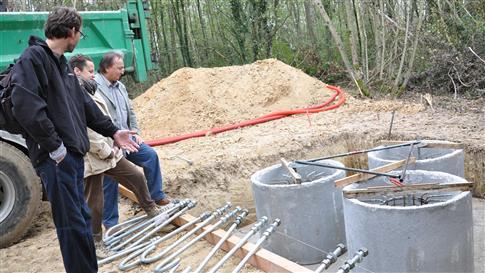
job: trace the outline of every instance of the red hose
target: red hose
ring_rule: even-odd
[[[306,108],[273,112],[269,114],[251,120],[247,120],[236,124],[232,124],[207,130],[199,131],[182,135],[147,141],[145,143],[151,146],[157,146],[176,142],[191,138],[202,137],[211,134],[216,134],[230,130],[244,127],[282,118],[288,116],[296,114],[301,114],[316,113],[331,110],[337,108],[343,104],[346,99],[343,91],[338,87],[327,85],[327,87],[335,92],[330,99],[319,105]],[[331,105],[330,104],[336,100],[338,95],[338,101]]]

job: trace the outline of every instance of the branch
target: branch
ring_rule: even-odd
[[[450,74],[450,72],[451,70],[448,71],[448,76],[451,80],[453,84],[454,88],[454,99],[458,98],[457,97],[457,88],[455,83],[453,79]]]
[[[469,50],[480,60],[484,63],[485,63],[485,59],[484,61],[477,53],[475,53],[471,47],[468,47]]]

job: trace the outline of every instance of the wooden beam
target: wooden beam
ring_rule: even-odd
[[[429,143],[425,142],[426,145],[423,147],[421,148],[431,148],[448,149],[464,149],[465,145],[462,143]]]
[[[312,273],[313,271],[308,269],[274,253],[264,249],[260,249],[249,259],[248,263],[265,272],[286,273]],[[221,229],[217,229],[204,237],[205,240],[214,245],[225,235],[225,231]],[[250,250],[254,248],[254,243],[248,242],[240,248],[234,255],[242,259]],[[180,226],[195,219],[195,217],[187,213],[175,219],[172,223],[178,226]],[[237,244],[240,238],[236,236],[231,236],[220,248],[228,252],[233,246]],[[129,190],[121,185],[119,185],[119,190],[122,195],[137,203],[138,202],[134,194]],[[199,232],[199,234],[210,227],[212,225],[208,225]]]
[[[248,263],[265,272],[290,273],[311,273],[313,271],[297,264],[287,259],[265,249],[260,249],[249,259]],[[208,234],[204,238],[205,240],[214,245],[227,233],[222,229],[218,229]],[[254,243],[248,242],[240,248],[234,255],[242,259],[250,250],[254,248]],[[222,250],[228,251],[239,242],[240,238],[237,236],[231,236],[221,247]],[[175,225],[180,226],[195,219],[195,217],[189,214],[185,214],[173,220]],[[210,224],[202,229],[205,230],[210,228]]]
[[[422,143],[417,145],[418,148],[430,148],[451,149],[464,149],[464,144],[462,143],[452,143],[454,142],[448,143],[431,143],[426,141],[422,141]],[[397,141],[387,140],[384,140],[380,141],[381,146],[382,145],[387,146],[401,144],[408,143],[411,141]]]
[[[343,195],[348,198],[357,198],[357,197],[373,195],[387,193],[400,193],[404,192],[409,193],[426,190],[429,191],[468,191],[472,190],[473,186],[473,182],[466,182],[462,183],[425,183],[415,184],[400,186],[381,186],[371,187],[359,189],[351,189],[343,191]]]
[[[363,181],[367,180],[376,176],[376,175],[364,173],[358,173],[353,175],[352,175],[335,181],[335,186],[340,188],[354,183]],[[376,168],[370,170],[370,171],[377,172],[386,173],[393,170],[398,168],[404,166],[406,162],[406,160],[402,160],[395,162]],[[416,162],[416,158],[415,157],[411,157],[408,164],[412,164]]]
[[[118,184],[119,193],[133,201],[133,202],[138,203],[138,201],[134,193],[122,185],[120,184]]]
[[[288,162],[283,158],[280,159],[282,165],[287,171],[291,176],[294,184],[301,184],[302,180],[302,178],[294,169],[290,167]]]

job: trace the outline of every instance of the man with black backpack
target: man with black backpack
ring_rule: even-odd
[[[137,151],[139,146],[129,138],[133,132],[118,129],[98,108],[88,94],[82,91],[77,78],[68,64],[64,53],[73,51],[82,37],[82,19],[77,11],[71,8],[61,7],[54,9],[49,15],[44,27],[46,40],[31,36],[29,40],[29,46],[22,54],[13,68],[11,82],[13,86],[11,97],[13,114],[23,130],[32,163],[43,183],[49,200],[66,271],[83,273],[90,272],[97,272],[97,263],[92,235],[89,211],[83,196],[84,155],[89,149],[89,142],[87,134],[87,126],[104,136],[114,138],[116,146],[131,151]]]

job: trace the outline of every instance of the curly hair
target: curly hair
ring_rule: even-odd
[[[57,39],[66,38],[70,35],[70,33],[73,27],[77,31],[81,30],[82,23],[82,19],[80,15],[74,8],[64,7],[57,7],[52,11],[50,12],[46,22],[44,26],[44,31],[45,35],[48,39],[59,38]]]

